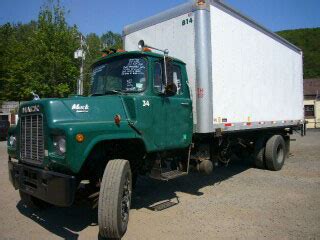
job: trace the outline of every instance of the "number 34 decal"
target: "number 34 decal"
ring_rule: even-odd
[[[142,100],[143,104],[143,107],[149,107],[150,105],[150,104],[149,100]]]

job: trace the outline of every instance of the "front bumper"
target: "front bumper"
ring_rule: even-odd
[[[9,176],[10,181],[16,190],[18,189],[44,201],[55,205],[64,207],[72,205],[77,187],[76,180],[74,176],[67,175],[55,172],[45,170],[20,164],[9,160],[8,162]]]

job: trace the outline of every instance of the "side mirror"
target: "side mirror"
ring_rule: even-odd
[[[165,95],[168,96],[172,96],[176,95],[177,91],[177,87],[175,83],[169,83],[165,88]]]

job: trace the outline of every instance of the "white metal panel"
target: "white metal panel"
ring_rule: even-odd
[[[214,123],[218,124],[224,121],[235,123],[240,122],[249,122],[291,120],[303,119],[302,61],[302,54],[297,52],[252,26],[248,24],[239,17],[236,17],[214,6],[210,6],[211,18],[212,45],[213,103]]]
[[[195,59],[195,43],[194,16],[193,12],[192,12],[167,20],[137,31],[124,36],[125,46],[125,50],[129,51],[133,51],[138,50],[138,43],[140,39],[144,40],[146,44],[155,47],[159,49],[169,49],[169,56],[177,58],[185,62],[187,67],[187,72],[189,80],[189,84],[191,89],[193,98],[195,98],[195,80],[196,76]],[[183,20],[190,20],[192,18],[192,23],[182,25]],[[194,120],[196,120],[195,109],[195,99],[193,99],[194,115]]]

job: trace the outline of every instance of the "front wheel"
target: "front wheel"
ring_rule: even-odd
[[[107,238],[120,239],[126,232],[129,219],[129,212],[131,203],[132,183],[132,176],[129,161],[120,159],[110,160],[108,163],[104,172],[101,184],[99,198],[98,212],[99,234],[103,237]]]

